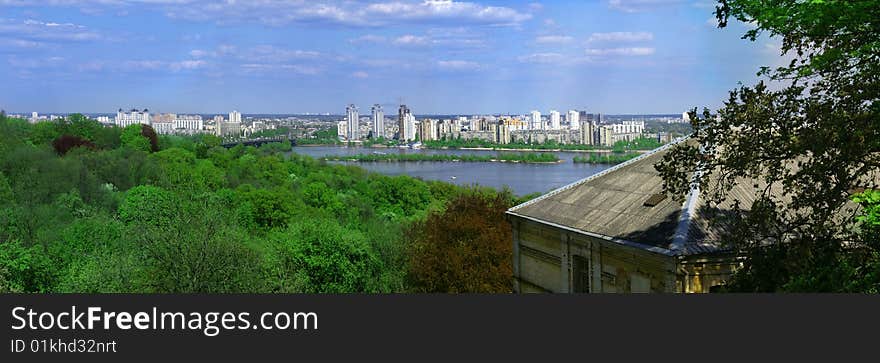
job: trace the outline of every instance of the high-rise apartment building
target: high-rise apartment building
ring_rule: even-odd
[[[385,133],[384,112],[381,105],[377,104],[374,104],[371,109],[372,129],[372,137],[374,138],[385,137]]]
[[[241,113],[235,110],[229,113],[229,118],[228,122],[231,123],[241,123]]]
[[[561,125],[560,114],[559,112],[555,110],[551,110],[550,113],[550,129],[554,130],[558,130],[561,129]]]
[[[613,128],[609,126],[605,125],[598,127],[598,135],[599,145],[608,147],[612,147],[615,141],[614,136]]]
[[[580,142],[585,145],[595,145],[595,127],[589,121],[585,119],[581,119],[579,122],[579,128]]]
[[[349,104],[346,109],[346,120],[347,124],[346,133],[346,137],[349,141],[358,140],[359,138],[359,116],[357,107],[353,104]]]
[[[509,144],[511,141],[510,125],[509,127],[507,120],[503,119],[499,119],[497,122],[497,125],[495,129],[495,138],[493,141],[498,144]]]
[[[222,125],[225,121],[224,117],[221,115],[216,115],[213,117],[214,127],[214,132],[216,136],[222,137]]]
[[[438,139],[437,124],[437,120],[431,119],[423,119],[420,124],[419,131],[419,137],[421,141],[427,141],[434,140]]]
[[[337,138],[342,139],[346,137],[347,129],[347,125],[348,125],[347,121],[341,121],[337,122]]]
[[[566,119],[569,124],[569,128],[572,130],[578,130],[580,125],[579,119],[579,115],[578,111],[574,110],[568,110]]]
[[[541,119],[541,114],[538,110],[534,110],[530,112],[530,129],[535,130],[543,129],[543,123]]]
[[[415,118],[410,109],[405,105],[400,105],[398,115],[398,139],[401,141],[410,141],[415,139],[416,130],[415,129]]]
[[[227,121],[222,118],[224,117],[219,115],[214,117],[215,127],[215,134],[220,137],[231,137],[236,138],[241,136],[241,114],[237,111],[233,111],[229,113],[229,120]]]

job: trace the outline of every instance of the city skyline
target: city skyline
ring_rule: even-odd
[[[306,2],[212,3],[196,0],[150,2],[121,0],[113,2],[78,0],[45,3],[25,0],[0,3],[6,15],[0,19],[0,74],[16,84],[0,91],[0,107],[10,112],[70,113],[109,113],[123,105],[186,113],[211,113],[235,108],[246,114],[338,114],[340,104],[410,105],[419,114],[524,114],[535,108],[540,111],[582,109],[609,114],[674,114],[693,107],[717,107],[737,82],[752,83],[758,66],[780,64],[778,42],[763,38],[753,44],[739,39],[745,24],[733,23],[730,30],[714,28],[711,2],[701,1],[551,1],[539,2],[502,1]]]

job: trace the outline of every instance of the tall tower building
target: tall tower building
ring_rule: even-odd
[[[533,110],[530,114],[530,129],[535,130],[539,129],[543,129],[543,125],[541,119],[541,114],[538,110]]]
[[[383,112],[382,106],[378,104],[374,104],[371,109],[372,119],[372,137],[374,138],[385,137],[384,110]]]
[[[551,110],[550,113],[550,129],[554,130],[558,130],[561,129],[561,125],[560,114],[559,112],[555,110]]]
[[[357,108],[354,104],[349,104],[346,109],[346,117],[347,125],[346,136],[348,139],[350,141],[359,139],[359,130],[358,128],[359,116]]]
[[[569,124],[570,129],[573,130],[578,130],[580,125],[579,119],[579,115],[578,111],[574,110],[569,110],[566,118]]]
[[[215,115],[213,119],[215,126],[215,135],[221,137],[223,136],[223,130],[222,126],[225,121],[222,115]]]
[[[241,113],[235,110],[229,113],[229,123],[241,123]]]
[[[416,131],[415,128],[415,118],[411,111],[407,106],[402,104],[399,108],[398,115],[398,139],[401,141],[407,141],[414,140]]]
[[[579,130],[580,140],[581,144],[588,145],[595,145],[595,135],[596,129],[589,121],[585,119],[581,119],[579,122]]]

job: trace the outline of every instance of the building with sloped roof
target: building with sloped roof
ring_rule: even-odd
[[[683,203],[663,194],[661,177],[654,167],[673,144],[669,144],[512,208],[506,213],[513,227],[514,275],[514,289],[518,292],[596,293],[601,292],[708,292],[725,281],[739,264],[737,257],[718,238],[725,226],[715,223],[709,224],[707,210],[696,187],[690,191]],[[731,207],[737,198],[742,205],[750,205],[752,193],[738,187],[731,192],[732,201],[711,209],[715,213]]]

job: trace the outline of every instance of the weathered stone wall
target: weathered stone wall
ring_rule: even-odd
[[[519,292],[676,292],[676,258],[598,238],[588,236],[523,219],[514,218],[514,272]]]

